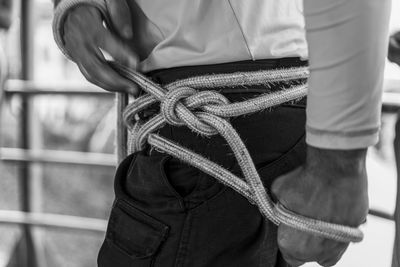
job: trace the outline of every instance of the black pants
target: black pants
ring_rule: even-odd
[[[122,162],[117,171],[115,179],[115,190],[116,198],[111,214],[105,240],[99,254],[98,263],[99,267],[170,267],[175,266],[200,267],[227,266],[231,267],[280,266],[287,266],[280,256],[276,241],[276,227],[260,215],[257,207],[249,203],[245,198],[198,170],[162,153],[149,149],[132,155]],[[232,124],[239,133],[248,148],[266,188],[270,187],[275,178],[295,168],[304,162],[305,156],[304,126],[305,122],[305,99],[294,104],[286,104],[266,111],[231,119]],[[203,138],[184,127],[175,127],[165,126],[159,133],[164,136],[207,157],[240,175],[240,170],[229,148],[221,137]],[[199,74],[295,66],[306,64],[296,59],[287,59],[256,62],[243,62],[209,66],[170,69],[154,72],[148,75],[160,83],[167,83],[177,79]],[[259,93],[260,86],[246,89],[233,90],[225,95],[233,102],[253,97]],[[274,90],[274,88],[261,88],[261,91]]]

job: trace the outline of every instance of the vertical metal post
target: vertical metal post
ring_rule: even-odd
[[[392,262],[392,267],[400,267],[400,113],[398,113],[397,122],[396,121],[395,132],[394,148],[396,164],[397,172],[397,195],[396,199],[395,218],[395,237]]]
[[[21,79],[26,80],[31,80],[33,77],[33,27],[32,19],[33,1],[31,0],[21,0],[21,26],[20,30],[21,50]],[[19,169],[20,197],[21,210],[27,212],[31,212],[31,205],[30,201],[31,197],[30,182],[30,171],[28,163],[22,163]],[[19,146],[24,149],[29,149],[31,145],[29,141],[29,131],[30,127],[29,114],[31,109],[29,99],[22,96],[20,120],[20,134],[19,138],[20,142]],[[26,267],[39,267],[37,263],[36,250],[33,239],[32,228],[27,225],[22,227],[22,237],[21,241],[25,244],[21,244],[26,255],[26,258],[24,263]]]
[[[120,163],[127,155],[127,130],[124,124],[122,116],[123,112],[129,101],[129,97],[128,94],[122,93],[118,93],[116,96],[117,106],[117,110],[116,141],[117,153],[118,163]]]

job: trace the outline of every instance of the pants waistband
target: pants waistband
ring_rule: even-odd
[[[308,61],[304,61],[297,57],[293,57],[291,58],[265,59],[252,61],[252,60],[241,61],[218,64],[204,65],[193,66],[177,67],[172,68],[155,70],[147,73],[146,75],[156,82],[162,85],[168,84],[182,79],[210,74],[227,74],[237,72],[247,72],[264,70],[281,69],[308,66]],[[235,93],[233,89],[231,93]],[[252,89],[250,87],[245,89]],[[261,86],[255,86],[259,88]]]
[[[284,69],[300,67],[304,67],[308,65],[308,61],[304,61],[297,57],[292,58],[270,59],[251,61],[242,61],[219,64],[193,66],[179,67],[156,70],[149,72],[145,75],[147,76],[160,85],[165,85],[180,80],[192,77],[213,74],[226,74],[238,72],[245,72],[280,69]],[[279,82],[281,83],[276,83],[272,86],[269,84],[264,84],[248,86],[244,86],[217,88],[213,88],[212,90],[217,91],[223,94],[232,102],[240,101],[254,97],[260,94],[277,91],[281,89],[289,86],[288,82]],[[159,111],[159,105],[155,105],[140,113],[139,116],[142,120],[150,117]],[[290,85],[293,85],[305,83],[305,79],[291,80]]]

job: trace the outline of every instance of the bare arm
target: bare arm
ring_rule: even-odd
[[[305,165],[279,178],[273,185],[273,191],[281,203],[287,208],[299,214],[325,221],[357,227],[365,220],[368,210],[367,177],[365,163],[367,147],[376,143],[381,108],[380,103],[382,88],[384,63],[387,50],[387,38],[390,1],[386,0],[304,0],[307,37],[309,48],[311,76],[309,82],[309,88],[307,108],[307,157]],[[292,266],[299,266],[306,262],[316,261],[323,266],[332,266],[340,259],[349,243],[341,243],[321,238],[295,230],[284,225],[280,225],[278,231],[278,243],[284,257]]]

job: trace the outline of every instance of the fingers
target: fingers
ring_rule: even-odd
[[[138,58],[129,47],[120,40],[113,35],[109,30],[103,29],[101,33],[97,36],[96,40],[99,47],[100,48],[105,51],[116,61],[127,67],[133,69],[137,69]]]
[[[284,252],[281,251],[281,253],[286,263],[288,263],[290,267],[296,267],[301,266],[307,262],[304,261],[299,259],[295,259],[294,257],[289,255]]]
[[[124,0],[106,0],[107,8],[110,15],[111,22],[114,29],[120,36],[127,39],[131,39],[133,36],[132,23],[131,19],[131,15],[129,7],[126,1]]]
[[[114,71],[101,60],[100,60],[98,55],[93,54],[93,52],[89,50],[86,50],[87,56],[81,59],[78,64],[77,64],[82,73],[88,81],[101,87],[107,90],[112,91],[123,90],[128,87],[128,83],[123,80],[119,77],[115,77]]]
[[[114,92],[118,92],[123,91],[132,94],[137,95],[136,87],[132,85],[132,83],[122,77],[112,69],[101,55],[100,51],[93,55],[93,51],[87,50],[86,51],[87,56],[82,58],[77,64],[82,73],[89,82],[93,83],[106,90]]]
[[[271,191],[274,197],[281,202],[284,206],[288,208],[287,203],[285,203],[287,199],[287,196],[291,196],[290,192],[287,191],[289,191],[293,188],[294,188],[293,184],[298,180],[301,174],[302,168],[303,167],[300,167],[286,174],[281,176],[274,181],[272,185]]]
[[[341,248],[338,248],[336,252],[336,256],[334,253],[332,255],[328,255],[323,259],[318,261],[318,262],[321,266],[328,267],[336,265],[342,257],[346,250],[347,250],[348,244]]]
[[[64,26],[64,36],[65,46],[71,57],[77,64],[82,73],[87,80],[109,91],[124,91],[137,95],[137,90],[132,83],[121,76],[113,69],[109,66],[105,59],[103,54],[100,49],[108,53],[113,59],[130,68],[136,68],[137,62],[135,54],[121,41],[103,26],[103,22],[99,11],[95,8],[87,6],[83,6],[75,9],[68,16]]]
[[[279,248],[285,260],[292,266],[300,266],[307,262],[317,262],[323,266],[333,266],[339,261],[348,246],[348,243],[343,243],[330,240],[305,233],[294,229],[284,225],[280,225],[278,231],[278,242]]]

